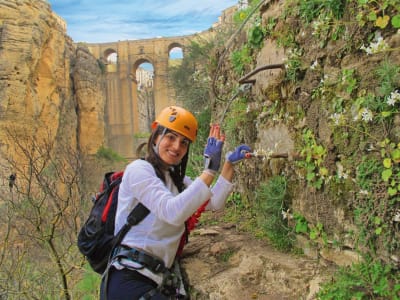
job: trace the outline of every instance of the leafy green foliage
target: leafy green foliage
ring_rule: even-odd
[[[390,23],[394,28],[400,28],[400,7],[397,0],[383,0],[379,1],[371,0],[358,0],[358,13],[356,18],[361,26],[365,25],[366,22],[373,22],[374,26],[383,29],[387,28]]]
[[[400,285],[400,275],[398,271],[378,261],[367,260],[359,264],[355,264],[347,268],[344,267],[339,270],[332,282],[325,283],[317,294],[317,298],[321,300],[349,300],[358,299],[362,300],[373,299],[399,299]]]
[[[391,23],[394,28],[400,28],[400,14],[399,14],[397,15],[396,15],[392,18]]]
[[[180,102],[184,103],[184,106],[193,112],[200,111],[209,106],[209,69],[211,68],[210,53],[213,46],[213,42],[209,42],[202,44],[192,42],[190,46],[186,49],[184,57],[181,64],[175,67],[171,67],[169,71],[171,76],[171,84],[173,85],[177,98]]]
[[[302,63],[301,56],[303,55],[303,51],[301,49],[295,48],[289,52],[289,54],[288,58],[285,64],[286,72],[285,76],[288,81],[290,81],[295,82],[299,80],[301,76]]]
[[[381,161],[377,158],[363,158],[357,169],[357,183],[362,190],[358,196],[358,203],[354,210],[355,221],[359,228],[359,234],[357,239],[360,244],[367,246],[370,251],[375,252],[376,245],[381,242],[383,246],[389,253],[400,247],[399,242],[396,237],[396,228],[390,225],[392,222],[392,216],[396,214],[396,204],[399,200],[399,190],[400,186],[399,177],[400,172],[398,164],[400,156],[400,151],[397,145],[386,139],[379,143],[381,157]]]
[[[386,96],[390,94],[391,92],[400,87],[400,66],[397,65],[390,62],[386,59],[379,66],[376,71],[376,74],[378,78],[378,82],[380,82],[379,91],[380,95]]]
[[[301,154],[304,159],[298,161],[297,165],[303,168],[306,172],[306,179],[309,185],[319,189],[321,188],[325,178],[328,174],[328,170],[322,164],[326,155],[326,149],[321,145],[317,144],[314,135],[310,129],[305,129],[303,132],[303,139],[304,145],[301,151]]]
[[[305,217],[297,213],[295,213],[293,217],[294,217],[295,223],[295,232],[297,233],[301,233],[305,234],[308,233],[309,230],[308,223]]]
[[[380,162],[376,158],[372,158],[364,157],[363,158],[360,164],[358,165],[356,174],[356,178],[357,182],[361,189],[366,190],[374,186],[380,181],[379,177],[382,170],[382,167]]]
[[[333,120],[332,139],[325,137],[323,146],[310,129],[300,130],[308,125],[300,126],[292,131],[301,142],[300,148],[302,160],[291,163],[300,167],[299,173],[313,191],[333,194],[333,185],[344,195],[352,195],[344,199],[332,199],[344,204],[344,213],[353,214],[358,229],[354,231],[356,246],[368,253],[376,255],[378,248],[386,250],[391,253],[399,249],[397,221],[392,221],[394,210],[400,202],[400,176],[398,172],[400,152],[397,148],[399,132],[395,117],[399,112],[399,100],[397,90],[400,86],[399,69],[390,58],[382,64],[343,64],[343,57],[349,58],[356,54],[365,59],[374,54],[374,61],[379,62],[387,48],[384,40],[389,36],[387,31],[379,39],[373,40],[374,33],[370,30],[373,26],[384,29],[400,28],[398,1],[390,0],[377,1],[361,0],[351,2],[343,0],[292,0],[291,15],[302,19],[287,18],[286,10],[280,19],[268,19],[267,25],[261,26],[257,17],[247,32],[247,40],[230,52],[230,62],[235,74],[229,78],[229,72],[225,73],[228,85],[251,68],[256,53],[266,38],[275,38],[279,47],[283,47],[287,56],[285,78],[280,87],[286,88],[294,83],[300,91],[314,89],[311,99],[304,96],[297,104],[300,109],[307,109],[308,101],[318,99],[323,107],[319,112],[323,112],[319,119],[327,117]],[[292,234],[308,235],[312,241],[326,243],[327,237],[323,223],[311,224],[301,213],[295,213],[289,227],[287,219],[289,205],[286,198],[275,197],[273,186],[281,186],[279,180],[272,179],[257,189],[257,204],[255,208],[249,206],[237,192],[229,198],[228,204],[231,220],[240,220],[256,216],[255,232],[268,237],[278,248],[287,249],[291,246]],[[322,299],[366,299],[393,296],[395,292],[385,294],[384,290],[394,288],[392,275],[383,264],[367,263],[362,266],[346,269],[346,276],[333,279],[336,287],[321,294]],[[264,97],[260,99],[237,98],[229,108],[224,127],[231,143],[240,142],[241,128],[248,126],[248,109],[263,103]],[[255,118],[258,126],[265,120],[267,127],[277,120],[284,122],[293,117],[298,124],[303,124],[300,119],[288,110],[292,100],[290,92],[286,101],[277,100],[263,107],[263,112],[268,111],[268,118]],[[321,49],[329,44],[330,48],[320,53],[329,53],[329,60],[322,54],[310,68],[310,53],[315,56],[315,47],[303,46],[302,41],[316,41]],[[242,22],[249,17],[251,9],[239,11],[235,16],[237,22]],[[384,139],[389,136],[393,140],[381,147],[374,136],[382,134]],[[311,120],[307,115],[307,124],[316,121],[320,133],[328,133],[320,120]],[[308,23],[302,31],[295,26],[284,26],[286,20],[290,24]],[[371,23],[363,28],[357,28],[357,20]],[[301,81],[305,76],[311,80],[304,87]],[[368,48],[363,49],[361,43],[369,42]],[[354,20],[347,20],[347,15],[354,15]],[[340,20],[346,10],[346,20]],[[347,56],[352,49],[358,52]],[[398,284],[393,290],[399,292]],[[344,48],[336,49],[337,44]],[[369,70],[368,76],[362,73]],[[352,69],[343,69],[345,65]],[[331,170],[336,176],[330,176]]]
[[[292,231],[288,225],[288,216],[284,216],[287,209],[288,203],[288,197],[285,177],[281,176],[275,176],[270,178],[268,182],[260,185],[256,192],[256,197],[258,205],[258,216],[257,218],[259,226],[264,230],[267,237],[276,248],[283,251],[289,251],[293,246],[294,238],[292,234]]]
[[[249,29],[248,36],[248,44],[251,48],[256,49],[258,49],[262,47],[265,35],[266,35],[266,30],[262,27],[261,22],[262,21],[258,18],[254,23],[253,27]]]
[[[246,66],[248,66],[252,63],[253,59],[251,55],[251,51],[249,47],[246,45],[240,49],[232,52],[230,57],[234,71],[239,75],[243,75],[245,70],[246,70]]]
[[[346,92],[350,95],[357,89],[358,85],[357,79],[355,75],[355,70],[353,69],[344,69],[343,71],[342,69],[341,80],[341,84]]]
[[[300,0],[298,2],[300,15],[302,19],[309,23],[318,16],[323,14],[327,15],[331,15],[335,18],[338,19],[342,18],[345,8],[346,0]]]

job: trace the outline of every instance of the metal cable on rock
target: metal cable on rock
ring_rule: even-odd
[[[245,25],[259,7],[266,2],[271,0],[264,0],[254,7],[254,8],[249,14],[235,33],[231,36],[226,45],[224,51],[220,57],[218,63],[217,67],[212,83],[212,89],[213,93],[217,100],[224,101],[222,102],[226,101],[218,96],[216,89],[216,84],[215,84],[219,74],[219,71],[221,67],[223,60],[229,49],[235,37],[241,32]]]

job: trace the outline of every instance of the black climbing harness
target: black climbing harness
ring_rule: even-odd
[[[113,252],[112,257],[103,276],[104,276],[104,295],[107,300],[107,288],[109,268],[112,266],[114,262],[118,262],[122,266],[133,271],[136,271],[145,268],[156,274],[163,274],[163,281],[158,287],[149,291],[139,298],[139,300],[148,300],[158,293],[161,293],[171,299],[188,299],[184,286],[180,270],[179,263],[176,261],[171,269],[167,268],[162,260],[156,258],[140,250],[122,245],[116,247]],[[120,260],[126,259],[139,264],[141,267],[135,267],[125,264]]]

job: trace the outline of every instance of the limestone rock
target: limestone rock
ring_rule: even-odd
[[[94,154],[104,141],[104,92],[101,87],[101,75],[97,62],[89,55],[81,55],[82,51],[75,53],[75,46],[66,33],[66,24],[60,17],[53,13],[48,1],[26,0],[0,0],[0,138],[3,142],[3,150],[8,149],[5,134],[5,128],[18,127],[23,134],[39,139],[49,136],[55,140],[59,137],[66,139],[71,146]],[[75,66],[81,66],[85,70],[71,72],[71,65],[75,62]]]

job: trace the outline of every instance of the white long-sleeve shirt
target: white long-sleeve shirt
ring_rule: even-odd
[[[125,170],[120,187],[115,225],[115,233],[117,233],[125,223],[130,211],[140,202],[150,210],[149,215],[127,233],[122,242],[123,245],[143,250],[164,262],[166,267],[171,267],[175,258],[181,237],[185,229],[184,223],[206,200],[211,199],[206,208],[208,210],[217,210],[224,207],[226,199],[233,189],[232,183],[220,176],[211,189],[198,177],[193,182],[189,177],[185,177],[184,183],[187,187],[183,192],[179,193],[170,176],[169,172],[165,172],[166,184],[157,176],[153,167],[150,163],[144,160],[138,159],[129,164]],[[160,284],[160,276],[145,269],[139,271]],[[125,261],[126,265],[133,263]]]

